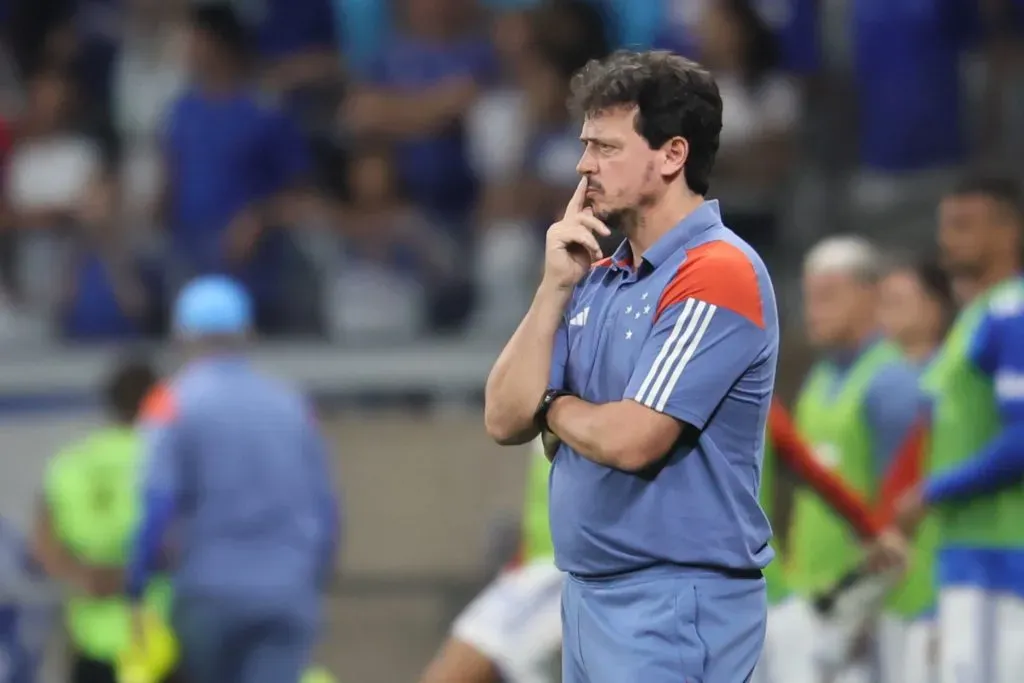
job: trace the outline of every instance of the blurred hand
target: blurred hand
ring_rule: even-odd
[[[252,256],[263,229],[263,223],[257,212],[252,209],[245,209],[233,218],[225,234],[225,256],[228,264],[237,265],[247,262]]]
[[[594,216],[589,209],[584,208],[588,180],[584,177],[580,181],[567,206],[562,220],[555,223],[547,230],[543,281],[564,290],[573,288],[590,270],[593,263],[601,259],[602,253],[597,238],[610,236],[610,229]]]
[[[124,594],[124,574],[120,568],[107,568],[91,567],[83,570],[82,587],[89,596],[98,598],[109,597]]]
[[[866,545],[866,562],[869,569],[874,572],[879,573],[894,570],[902,570],[906,566],[908,555],[907,542],[902,533],[895,529],[887,529]]]
[[[923,491],[920,487],[914,487],[903,495],[898,501],[895,508],[895,526],[905,537],[913,537],[918,527],[927,514],[927,504],[924,498]]]
[[[386,115],[387,99],[384,95],[374,92],[365,91],[354,93],[343,102],[339,111],[340,125],[354,133],[361,133],[370,131]]]

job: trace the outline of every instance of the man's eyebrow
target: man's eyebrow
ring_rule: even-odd
[[[592,142],[597,144],[608,145],[619,145],[620,143],[617,139],[611,138],[602,138],[597,136],[587,135],[580,135],[579,140],[583,143],[588,143]]]

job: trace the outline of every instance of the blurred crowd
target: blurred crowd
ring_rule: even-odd
[[[812,239],[850,229],[909,243],[930,239],[935,202],[958,167],[981,162],[1021,170],[1024,126],[1014,125],[1024,104],[1018,29],[1024,29],[1024,6],[1015,0],[650,0],[2,0],[0,62],[0,345],[33,344],[57,338],[83,342],[162,337],[166,332],[166,302],[186,279],[198,273],[230,272],[246,283],[256,300],[260,332],[273,336],[322,338],[350,343],[412,340],[426,334],[503,335],[525,309],[539,268],[542,232],[577,179],[578,125],[563,106],[573,71],[618,46],[667,48],[695,58],[716,74],[726,107],[712,195],[722,200],[727,222],[784,271]]]

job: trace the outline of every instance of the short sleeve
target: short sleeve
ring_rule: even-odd
[[[725,243],[717,242],[691,251],[673,281],[664,291],[659,301],[654,326],[643,347],[624,397],[701,429],[738,379],[761,357],[769,342],[765,328],[760,286],[752,263],[740,250]]]
[[[1024,335],[1024,289],[1013,289],[995,294],[986,314],[976,329],[969,348],[971,358],[978,368],[992,378],[1000,414],[1007,423],[1024,423],[1024,346],[1019,341]]]
[[[876,471],[880,476],[884,473],[922,415],[922,394],[917,373],[905,362],[899,361],[885,366],[879,370],[867,390],[866,402],[866,416],[871,428],[875,454]]]

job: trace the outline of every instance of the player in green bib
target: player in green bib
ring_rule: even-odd
[[[814,449],[816,457],[862,497],[873,502],[889,460],[909,434],[918,417],[920,399],[916,374],[896,347],[881,339],[877,325],[878,281],[883,269],[882,257],[870,243],[857,237],[834,237],[821,242],[806,257],[803,274],[805,318],[809,340],[821,356],[806,378],[794,410],[798,429]],[[869,666],[867,662],[851,661],[852,643],[849,637],[825,640],[828,631],[812,604],[817,596],[833,589],[848,571],[865,559],[861,540],[819,497],[808,491],[797,491],[790,530],[789,585],[800,600],[799,623],[793,626],[788,681],[819,680],[847,669]]]
[[[833,510],[863,539],[876,539],[872,544],[871,553],[879,553],[885,548],[878,540],[881,529],[867,503],[830,470],[817,461],[811,449],[799,434],[786,410],[777,402],[773,402],[768,419],[760,495],[762,507],[774,526],[782,523],[776,516],[776,499],[780,493],[779,474],[783,469],[814,493]],[[805,619],[803,613],[806,606],[792,596],[780,542],[774,541],[776,556],[765,572],[769,605],[766,639],[763,652],[754,674],[753,683],[785,683],[800,671],[793,668],[791,653],[793,639],[799,635],[799,628]]]
[[[936,597],[935,558],[937,535],[934,523],[913,541],[906,575],[893,589],[879,624],[878,640],[881,671],[880,683],[932,683],[936,680],[937,668],[933,659],[937,637],[934,619]],[[879,322],[884,334],[919,372],[923,372],[933,359],[949,329],[956,311],[951,283],[939,264],[930,261],[910,259],[892,264],[880,283]],[[888,484],[905,476],[898,463],[893,463],[886,478]],[[890,514],[889,509],[884,509],[880,517]],[[891,508],[890,501],[883,501],[885,508]]]
[[[919,526],[929,510],[938,535],[939,623],[941,682],[1011,683],[1021,680],[1024,664],[1024,471],[1024,284],[1019,275],[1024,222],[1021,194],[1015,182],[997,178],[971,178],[945,197],[940,207],[939,240],[945,265],[966,303],[923,380],[931,398],[929,443],[924,482],[901,500],[897,522],[902,528],[928,534],[929,524]]]
[[[138,480],[142,454],[141,442],[132,425],[143,399],[158,380],[149,365],[131,363],[116,370],[105,396],[112,423],[62,450],[48,464],[35,532],[36,553],[48,574],[67,583],[72,591],[66,606],[66,624],[73,651],[70,679],[73,683],[117,683],[114,664],[119,654],[129,646],[133,635],[130,605],[123,596],[123,568],[127,559],[126,554],[138,520]],[[161,579],[153,582],[147,594],[147,604],[160,615],[168,616],[171,594],[169,583]]]
[[[548,482],[550,466],[538,437],[532,447],[523,509],[521,546],[517,560],[484,589],[454,622],[450,637],[421,678],[421,683],[500,683],[553,683],[557,680],[558,658],[561,642],[561,595],[563,575],[555,566],[548,512]]]

